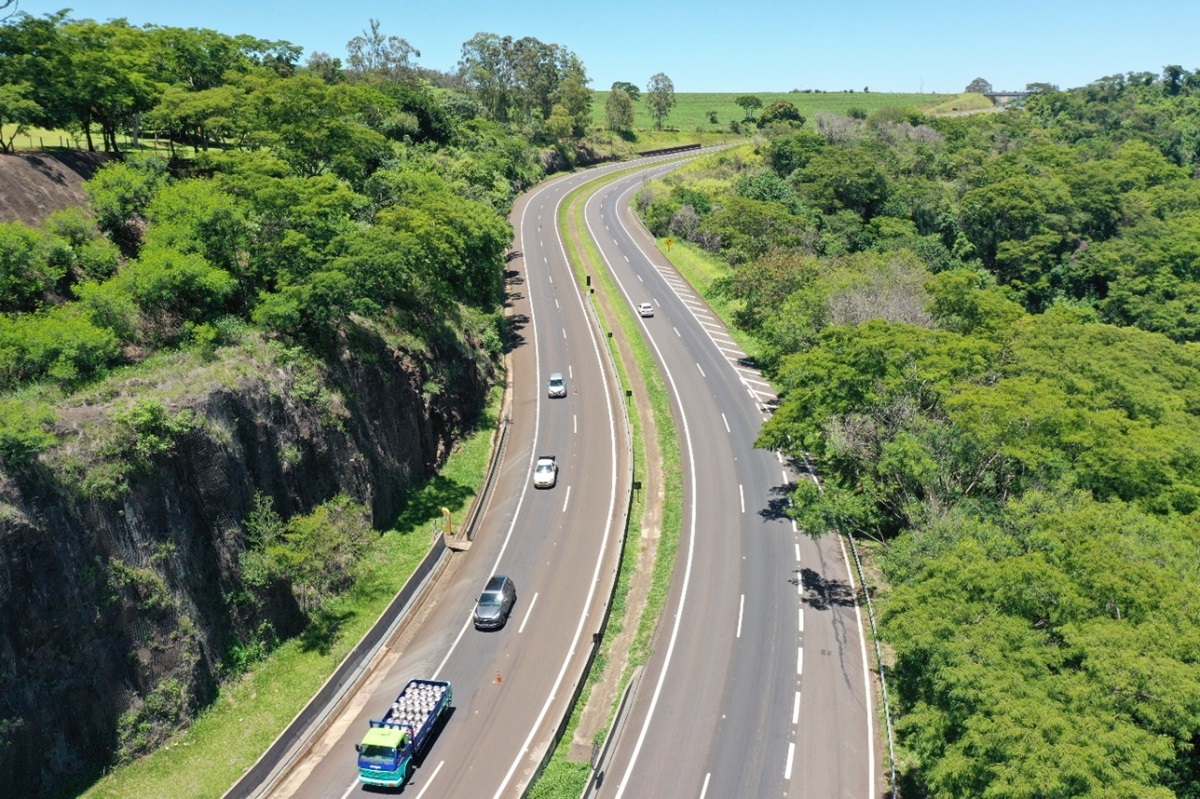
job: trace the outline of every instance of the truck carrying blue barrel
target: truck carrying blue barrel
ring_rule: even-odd
[[[357,745],[359,777],[362,784],[384,787],[400,787],[405,784],[412,769],[414,758],[424,752],[430,742],[439,720],[452,702],[452,689],[449,682],[418,679],[412,679],[404,688],[381,719],[369,721],[370,726],[361,743]]]

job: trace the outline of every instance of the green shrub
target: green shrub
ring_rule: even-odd
[[[0,404],[0,460],[9,467],[18,468],[28,463],[38,454],[56,443],[56,437],[45,429],[56,417],[50,406],[13,400],[2,400]]]
[[[120,353],[113,332],[91,323],[81,307],[73,304],[57,308],[42,314],[13,317],[0,316],[0,387],[7,388],[26,382],[49,377],[68,385],[99,373],[116,361]]]

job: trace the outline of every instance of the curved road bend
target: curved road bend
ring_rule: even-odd
[[[263,796],[342,799],[370,795],[357,784],[354,745],[410,678],[449,679],[454,689],[454,710],[404,790],[409,797],[518,797],[547,749],[582,672],[614,578],[628,486],[627,437],[610,363],[569,269],[556,224],[558,203],[577,185],[630,164],[619,164],[553,179],[519,198],[510,217],[517,237],[508,276],[514,326],[512,428],[492,496],[470,550],[454,559],[405,635],[380,652],[380,665],[307,751]],[[516,583],[519,600],[505,629],[484,634],[471,628],[473,600],[491,573],[507,573]],[[535,492],[530,483],[533,459],[540,454],[555,454],[560,466],[558,486]],[[544,390],[549,372],[567,375],[568,397],[551,401]]]
[[[640,321],[671,393],[686,474],[684,527],[671,593],[654,642],[654,651],[597,795],[612,797],[788,797],[872,799],[879,790],[871,690],[864,639],[846,557],[837,536],[811,540],[780,513],[784,487],[797,478],[775,454],[752,447],[772,394],[760,375],[738,363],[741,354],[720,323],[660,255],[627,206],[643,177],[634,175],[603,188],[586,206],[586,220],[627,303],[654,302],[656,316]]]

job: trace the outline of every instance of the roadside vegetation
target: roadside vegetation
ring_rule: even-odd
[[[429,551],[431,540],[442,530],[442,506],[451,509],[455,530],[462,523],[484,478],[503,391],[502,384],[494,388],[489,405],[476,430],[467,435],[436,476],[415,487],[409,505],[394,527],[366,546],[350,567],[351,587],[321,605],[312,625],[302,634],[271,649],[270,641],[254,641],[229,654],[235,679],[230,680],[215,703],[201,713],[191,727],[174,736],[152,754],[117,769],[82,794],[86,797],[121,799],[138,795],[163,799],[197,799],[222,795],[256,760],[315,693],[386,608]],[[320,511],[308,519],[291,519],[286,526],[303,531],[307,522],[327,522]],[[268,511],[254,523],[260,528],[275,523]]]
[[[1200,119],[1200,74],[1169,66],[1162,72],[1110,76],[1069,92],[1038,85],[1023,110],[943,119],[904,109],[819,119],[817,126],[771,125],[753,146],[719,153],[651,184],[635,200],[652,232],[705,251],[725,264],[712,289],[727,297],[734,322],[759,341],[759,361],[782,392],[780,409],[763,428],[760,444],[799,457],[810,453],[826,480],[823,494],[800,482],[793,497],[795,518],[813,536],[840,529],[868,541],[881,575],[882,635],[889,649],[903,793],[924,796],[1196,796],[1200,731],[1200,567],[1200,480],[1199,329],[1194,322],[1196,241],[1200,241],[1200,141],[1193,134]]]

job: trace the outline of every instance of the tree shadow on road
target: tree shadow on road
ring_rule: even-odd
[[[810,568],[801,568],[796,571],[796,576],[788,581],[794,585],[803,585],[802,603],[817,610],[828,610],[834,606],[847,607],[857,606],[860,601],[859,595],[850,584],[840,580],[829,580]]]

